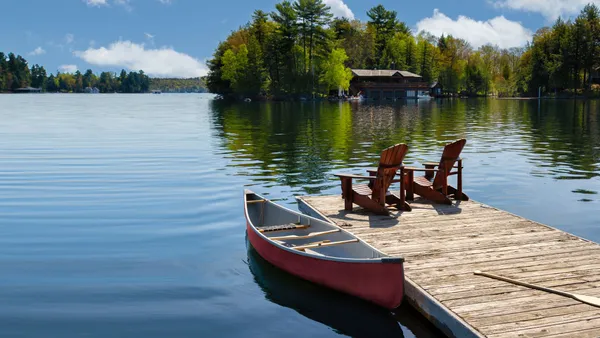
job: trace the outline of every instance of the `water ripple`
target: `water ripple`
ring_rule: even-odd
[[[242,188],[249,187],[286,206],[296,208],[294,194],[340,194],[339,180],[332,174],[341,171],[360,173],[376,164],[381,150],[395,143],[408,143],[407,165],[438,160],[445,143],[465,136],[469,141],[464,151],[466,192],[476,200],[600,241],[597,193],[600,189],[600,122],[597,102],[557,102],[538,106],[537,102],[484,100],[453,100],[387,105],[311,103],[258,103],[233,105],[194,95],[1,95],[0,100],[0,234],[0,325],[3,335],[19,337],[196,336],[260,337],[267,336],[336,336],[362,332],[329,313],[348,313],[391,329],[380,336],[398,329],[396,320],[353,301],[306,285],[301,297],[284,292],[289,284],[301,285],[253,260],[245,245]],[[405,314],[401,316],[403,334],[410,337],[412,331],[435,337],[436,331]]]

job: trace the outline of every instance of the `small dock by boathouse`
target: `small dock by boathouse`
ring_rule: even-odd
[[[454,201],[453,205],[433,204],[419,198],[411,203],[413,210],[409,212],[398,211],[392,208],[390,216],[378,216],[356,208],[351,212],[344,210],[344,201],[339,195],[331,196],[303,196],[297,198],[300,210],[309,215],[331,221],[387,254],[405,257],[405,299],[449,337],[600,337],[600,309],[569,298],[475,275],[474,271],[479,270],[542,286],[600,298],[600,245],[554,228],[475,201]]]

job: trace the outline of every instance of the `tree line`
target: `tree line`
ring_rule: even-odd
[[[466,40],[450,36],[436,37],[426,31],[413,34],[406,24],[398,20],[396,12],[378,4],[367,12],[368,22],[333,17],[331,10],[322,0],[281,1],[270,14],[257,9],[248,23],[231,33],[216,49],[212,59],[208,61],[209,73],[206,80],[208,89],[214,93],[236,98],[255,97],[289,98],[316,95],[324,95],[339,87],[347,90],[352,76],[350,69],[400,69],[420,74],[427,83],[440,82],[446,94],[485,95],[494,94],[504,96],[535,95],[540,87],[547,93],[565,92],[575,94],[590,90],[600,63],[600,25],[598,7],[590,3],[573,22],[558,20],[554,27],[540,29],[534,36],[533,41],[523,48],[502,49],[490,44],[475,49]]]
[[[552,27],[543,28],[537,31],[533,39],[533,43],[522,56],[521,63],[523,81],[528,84],[531,89],[541,88],[545,91],[551,93],[568,92],[577,93],[588,91],[592,88],[594,82],[600,80],[598,72],[600,68],[600,14],[597,6],[591,4],[586,6],[574,20],[565,21],[559,18]]]
[[[206,87],[203,78],[150,78],[150,90],[159,90],[166,93],[201,93],[206,92]]]
[[[0,92],[10,92],[22,88],[28,87],[41,88],[43,92],[83,93],[88,88],[98,88],[99,92],[104,93],[112,93],[116,92],[125,93],[143,93],[148,91],[150,86],[150,78],[143,71],[135,72],[127,72],[123,70],[118,74],[111,72],[103,72],[98,76],[88,69],[84,74],[77,70],[75,73],[64,73],[48,74],[44,67],[36,64],[30,68],[27,61],[21,55],[17,56],[13,53],[5,54],[0,51]]]

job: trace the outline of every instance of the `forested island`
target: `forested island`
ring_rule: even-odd
[[[48,74],[44,67],[36,64],[29,67],[27,60],[21,56],[10,53],[6,55],[0,51],[0,92],[14,92],[20,89],[30,87],[39,89],[43,92],[82,93],[116,93],[145,93],[151,90],[159,90],[165,92],[205,92],[205,86],[203,80],[199,78],[189,79],[175,79],[149,78],[143,71],[135,72],[127,72],[123,70],[118,74],[111,72],[101,72],[98,76],[89,69],[84,73],[77,71],[73,73],[64,73]]]
[[[436,37],[426,32],[412,32],[405,23],[398,20],[396,12],[381,5],[374,7],[367,12],[368,22],[333,17],[330,8],[321,0],[299,0],[294,2],[284,1],[276,5],[273,12],[255,11],[250,22],[231,33],[226,40],[220,43],[208,65],[207,85],[210,91],[231,98],[263,98],[284,99],[325,95],[339,88],[348,89],[352,76],[351,69],[398,69],[420,74],[427,83],[439,82],[447,95],[537,96],[539,90],[548,95],[596,95],[599,89],[593,84],[600,80],[600,17],[598,7],[593,4],[588,4],[574,21],[557,20],[553,26],[539,29],[535,34],[532,42],[522,48],[501,49],[497,46],[487,45],[475,49],[462,39],[451,36]]]
[[[150,90],[159,90],[165,93],[203,93],[207,91],[206,86],[202,78],[150,78]]]

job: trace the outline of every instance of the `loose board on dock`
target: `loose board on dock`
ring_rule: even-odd
[[[377,216],[361,210],[345,211],[343,198],[337,196],[308,196],[298,197],[299,208],[305,213],[330,220],[385,253],[405,257],[406,299],[449,337],[600,337],[600,309],[568,298],[472,274],[476,269],[543,286],[590,296],[600,297],[600,245],[550,227],[474,201],[456,202],[452,205],[436,205],[418,200],[412,203],[413,212],[392,211],[390,216]]]

